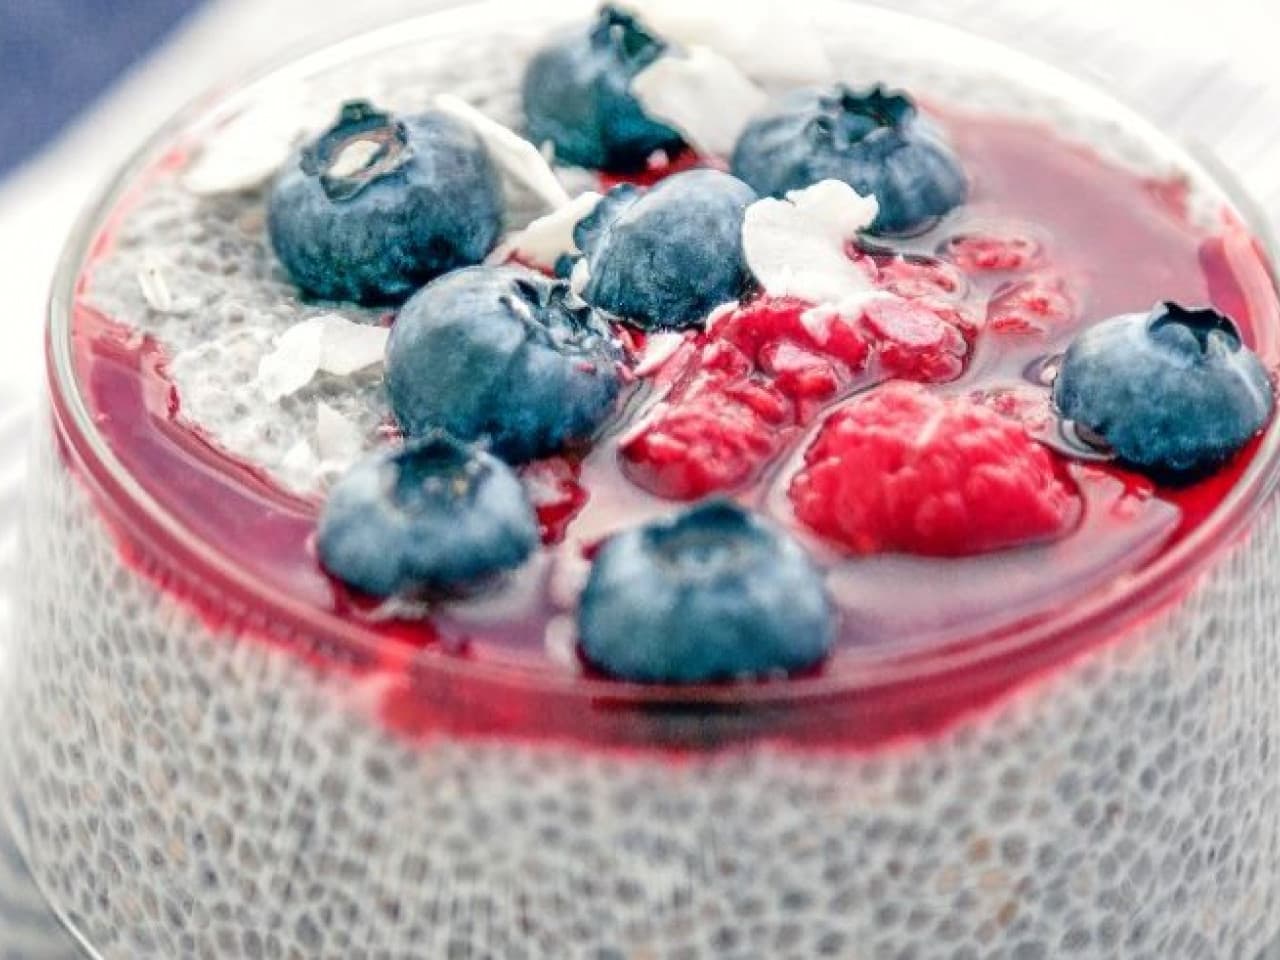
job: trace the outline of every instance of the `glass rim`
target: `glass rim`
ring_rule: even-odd
[[[869,657],[811,676],[759,684],[673,686],[651,685],[469,660],[430,647],[415,650],[415,668],[462,682],[478,680],[530,693],[581,698],[622,706],[724,708],[796,706],[909,685],[1056,648],[1078,649],[1088,641],[1129,632],[1178,599],[1244,532],[1280,484],[1280,419],[1269,425],[1250,463],[1214,511],[1183,539],[1117,584],[1100,587],[1035,619],[958,643]],[[78,282],[93,242],[130,187],[183,132],[249,104],[261,89],[291,79],[304,79],[370,54],[495,22],[544,21],[551,25],[592,6],[573,0],[551,0],[533,9],[518,0],[490,0],[469,4],[451,0],[445,7],[271,59],[241,82],[214,87],[184,106],[147,138],[100,189],[79,218],[60,257],[48,303],[46,361],[56,424],[101,493],[117,508],[120,497],[153,527],[128,533],[152,541],[158,532],[202,564],[200,575],[236,585],[268,614],[356,649],[379,653],[395,642],[347,620],[266,588],[236,569],[235,563],[197,538],[128,472],[96,427],[75,371],[71,339]],[[1276,259],[1266,223],[1234,178],[1208,150],[1193,151],[1159,129],[1138,110],[1089,81],[1000,42],[925,17],[844,0],[814,0],[814,10],[872,19],[888,26],[961,42],[974,52],[998,58],[1002,66],[1075,103],[1082,99],[1123,119],[1133,135],[1153,145],[1176,169],[1216,192],[1265,249],[1268,269]],[[172,561],[173,547],[150,544],[161,560]]]

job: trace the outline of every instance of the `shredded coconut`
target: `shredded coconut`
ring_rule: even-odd
[[[570,277],[570,286],[573,293],[580,297],[586,289],[590,279],[590,269],[586,258],[581,258],[575,265]]]
[[[288,449],[281,461],[280,468],[285,477],[292,479],[310,481],[319,467],[319,460],[308,438],[301,438]]]
[[[758,281],[771,296],[789,296],[820,304],[836,305],[841,312],[884,294],[876,289],[864,271],[847,256],[846,244],[875,220],[879,205],[873,196],[862,196],[847,184],[828,179],[803,190],[790,192],[785,200],[766,198],[748,207],[743,226],[743,244],[747,262]]]
[[[660,57],[633,80],[631,89],[648,114],[675,127],[693,147],[703,154],[725,156],[731,154],[741,134],[753,117],[763,109],[768,100],[767,95],[728,58],[710,47],[697,44],[684,51]]]
[[[489,257],[489,263],[501,264],[515,258],[526,264],[552,270],[563,255],[576,256],[581,252],[574,239],[574,229],[581,220],[594,210],[601,198],[599,193],[590,191],[580,195],[552,212],[531,222],[525,229],[509,235]]]
[[[336,314],[323,314],[298,323],[283,332],[277,339],[273,350],[261,358],[258,368],[257,381],[262,394],[273,402],[297,392],[309,384],[320,371],[339,376],[349,376],[377,365],[383,361],[389,330],[382,327],[356,323]]]
[[[193,298],[179,296],[174,293],[169,281],[174,266],[161,254],[153,250],[143,254],[140,266],[136,275],[137,283],[148,306],[159,313],[179,315],[189,313],[196,307],[196,302]]]
[[[357,425],[327,403],[319,402],[316,408],[316,443],[319,456],[323,462],[342,464],[351,462],[363,452],[364,446],[362,435]]]
[[[434,107],[468,124],[480,137],[503,174],[509,188],[533,192],[548,208],[556,209],[570,202],[570,197],[541,151],[534,145],[458,97],[450,94],[442,94],[435,98]]]
[[[674,332],[660,332],[650,334],[646,339],[643,352],[633,370],[633,374],[638,377],[647,377],[661,369],[680,349],[687,339],[685,334]]]

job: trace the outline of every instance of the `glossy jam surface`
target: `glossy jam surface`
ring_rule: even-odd
[[[663,388],[675,359],[637,378],[614,420],[583,458],[535,464],[523,471],[540,509],[547,549],[515,583],[484,602],[433,610],[428,618],[387,619],[322,573],[311,548],[318,503],[289,494],[262,471],[229,457],[181,417],[182,399],[167,377],[164,346],[133,331],[128,317],[106,317],[89,305],[95,279],[92,261],[82,277],[72,334],[77,376],[97,428],[130,477],[232,573],[225,577],[205,567],[205,554],[189,554],[188,579],[213,583],[210,616],[227,604],[252,610],[266,595],[282,602],[265,619],[290,632],[289,611],[305,614],[300,630],[328,622],[340,633],[390,641],[336,657],[406,664],[422,651],[569,678],[578,669],[571,652],[572,601],[562,584],[580,575],[592,547],[611,531],[671,511],[675,504],[643,490],[620,467],[619,448]],[[892,253],[945,258],[936,268],[959,279],[959,308],[980,325],[963,373],[928,390],[975,398],[1021,420],[1052,447],[1059,444],[1048,422],[1046,369],[1082,326],[1119,313],[1143,311],[1160,299],[1215,306],[1232,315],[1271,368],[1277,361],[1278,310],[1270,275],[1251,237],[1226,215],[1218,231],[1193,226],[1184,208],[1185,190],[1178,181],[1148,181],[1111,165],[1034,123],[951,112],[940,117],[974,183],[971,204],[923,236],[852,253],[890,263]],[[1047,543],[952,559],[883,554],[849,559],[813,540],[842,612],[842,639],[826,675],[855,674],[867,658],[885,650],[909,653],[1005,631],[1101,590],[1160,555],[1212,512],[1252,457],[1252,448],[1211,479],[1187,489],[1167,490],[1102,464],[1062,457],[1059,465],[1079,492],[1084,510],[1072,533]],[[828,412],[887,376],[867,373],[785,433],[782,441],[731,493],[795,529],[786,492],[808,440]],[[166,530],[157,528],[151,546],[164,552],[174,545]],[[258,597],[244,595],[235,573],[263,588]],[[111,256],[108,229],[95,246],[95,257]],[[178,156],[152,173],[162,178],[183,164]],[[645,355],[642,338],[631,338],[638,355]]]

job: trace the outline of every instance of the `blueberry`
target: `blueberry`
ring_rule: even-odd
[[[271,243],[293,281],[306,293],[323,299],[356,301],[369,304],[399,302],[432,278],[455,268],[479,262],[493,248],[502,228],[503,206],[501,182],[493,162],[477,135],[460,121],[437,111],[398,119],[358,100],[345,104],[336,123],[291,159],[273,186],[267,211]]]
[[[584,33],[569,34],[534,57],[525,74],[522,92],[529,136],[534,143],[552,143],[559,161],[579,166],[615,170],[643,169],[649,156],[658,150],[674,151],[682,147],[678,132],[647,116],[630,90],[631,80],[663,53],[666,45],[650,34],[631,16],[607,4],[601,9],[597,21]]]
[[[763,195],[779,197],[830,178],[846,182],[863,195],[875,194],[881,208],[872,230],[884,234],[913,234],[932,226],[939,217],[966,201],[968,182],[955,154],[919,116],[911,98],[876,87],[863,94],[839,84],[835,88],[798,90],[784,98],[772,111],[752,122],[741,135],[732,158],[732,172]]]
[[[1273,388],[1267,372],[1257,355],[1243,345],[1238,329],[1229,318],[1211,309],[1188,310],[1173,303],[1162,303],[1148,313],[1118,316],[1081,332],[1064,355],[1054,388],[1054,399],[1062,415],[1105,443],[1121,461],[1158,477],[1191,478],[1222,464],[1259,432],[1270,418],[1274,405]]]
[[[614,189],[576,229],[574,238],[586,257],[589,274],[582,294],[589,303],[644,328],[686,328],[700,325],[715,307],[740,298],[751,281],[742,246],[742,226],[746,208],[758,198],[749,186],[728,174],[711,170],[696,170],[673,175],[644,193],[628,184]]]
[[[466,446],[440,433],[408,442],[403,449],[375,454],[360,462],[334,486],[321,516],[317,544],[321,562],[332,574],[363,593],[384,597],[404,593],[465,592],[523,564],[539,542],[536,517],[519,480],[509,466],[488,454]]]
[[[619,350],[603,317],[574,300],[567,284],[519,267],[471,267],[437,279],[417,294],[401,309],[387,347],[386,380],[394,413],[410,436],[441,428],[466,441],[487,440],[496,454],[514,463],[554,453],[571,444],[587,440],[609,414],[620,391]]]
[[[579,605],[580,650],[586,661],[607,674],[626,680],[650,683],[694,683],[810,668],[827,656],[835,637],[835,616],[820,574],[796,542],[730,502],[714,501],[688,510],[674,518],[623,532],[609,539],[598,553]]]

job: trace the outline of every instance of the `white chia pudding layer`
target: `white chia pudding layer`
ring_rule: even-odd
[[[4,692],[6,808],[42,889],[103,957],[432,958],[847,958],[851,960],[1032,960],[1073,956],[1130,960],[1255,960],[1280,928],[1280,782],[1275,774],[1275,731],[1280,728],[1280,600],[1269,572],[1280,545],[1280,520],[1274,511],[1174,610],[938,738],[862,756],[758,744],[687,757],[441,736],[412,744],[387,731],[345,677],[323,674],[253,636],[212,630],[185,605],[126,565],[95,504],[46,437],[38,452],[26,537],[12,688]]]
[[[687,754],[439,734],[413,741],[391,732],[376,711],[380,679],[323,670],[229,623],[218,628],[123,558],[123,537],[66,459],[46,421],[33,458],[13,656],[0,709],[9,736],[0,747],[0,806],[49,901],[102,957],[648,960],[689,958],[899,960],[1040,960],[1044,958],[1255,960],[1280,931],[1280,796],[1275,737],[1280,728],[1280,594],[1273,587],[1280,521],[1273,507],[1173,608],[934,738],[861,753],[798,748],[764,740]],[[370,323],[378,314],[342,305],[301,303],[268,252],[259,190],[199,198],[165,177],[147,187],[92,277],[92,302],[107,315],[155,336],[168,350],[184,413],[224,447],[301,492],[316,492],[357,453],[326,459],[314,434],[320,402],[357,425],[363,448],[377,444],[386,411],[378,372],[317,380],[281,402],[266,402],[254,377],[281,332],[322,312]],[[992,63],[934,63],[906,45],[896,58],[876,22],[856,34],[848,13],[824,36],[835,63],[854,64],[852,80],[885,79],[928,96],[1053,120],[1059,130],[1153,176],[1171,172],[1160,151],[1112,117],[1016,85]],[[393,56],[370,56],[309,83],[308,103],[367,95],[392,108],[422,107],[434,92],[452,92],[513,124],[518,73],[548,27],[490,25],[417,43]]]

